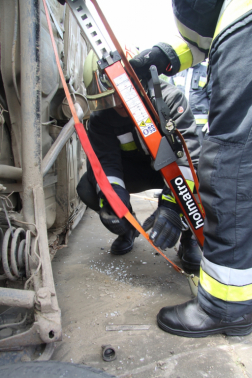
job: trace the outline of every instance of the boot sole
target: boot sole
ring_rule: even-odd
[[[116,255],[123,255],[128,253],[132,250],[134,243],[134,241],[131,246],[126,248],[126,249],[118,251],[114,250],[114,252],[111,248],[110,252],[111,254]]]
[[[252,324],[246,325],[237,325],[232,327],[228,326],[225,328],[223,327],[210,330],[206,331],[185,331],[173,329],[161,322],[157,315],[157,321],[158,325],[163,331],[180,336],[186,337],[197,338],[206,337],[210,335],[220,334],[224,334],[228,336],[244,336],[249,335],[252,331]]]

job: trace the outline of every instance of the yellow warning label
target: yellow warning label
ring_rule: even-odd
[[[148,123],[152,123],[149,117],[145,122]]]
[[[141,127],[145,127],[146,125],[144,121],[142,121],[139,126]]]

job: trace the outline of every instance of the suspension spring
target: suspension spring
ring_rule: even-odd
[[[2,265],[2,269],[5,274],[0,274],[0,281],[7,278],[14,281],[22,277],[28,278],[30,275],[29,260],[31,240],[31,235],[30,230],[26,231],[22,228],[10,227],[4,234],[2,229],[0,227],[0,267]]]

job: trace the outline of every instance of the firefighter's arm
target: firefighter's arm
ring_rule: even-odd
[[[115,133],[113,126],[113,121],[110,117],[114,115],[109,111],[104,111],[94,113],[91,115],[88,127],[88,134],[90,142],[97,156],[108,179],[114,190],[127,208],[131,210],[130,201],[130,196],[125,187],[123,179],[123,169],[121,159],[120,143]],[[88,168],[88,177],[90,182],[92,182],[96,189],[99,199],[99,205],[100,209],[99,213],[100,219],[104,226],[110,231],[116,234],[120,235],[124,234],[132,228],[129,222],[124,217],[119,219],[112,209],[109,203],[97,183],[92,170]]]
[[[206,53],[201,51],[197,46],[186,41],[181,36],[174,36],[170,43],[160,42],[154,45],[151,49],[145,50],[130,60],[130,63],[140,79],[150,79],[149,68],[152,65],[157,66],[159,75],[163,73],[167,76],[172,76],[203,61],[206,57]]]
[[[188,149],[194,166],[197,169],[199,159],[200,149],[200,141],[198,135],[196,131],[196,123],[194,117],[187,100],[184,94],[176,87],[166,82],[161,81],[161,85],[162,95],[164,100],[168,106],[170,110],[170,117],[175,123],[177,128],[180,132],[185,140]],[[180,167],[181,166],[189,167],[189,166],[185,153],[184,156],[176,161]],[[189,172],[191,170],[188,168]]]
[[[171,44],[160,42],[155,45],[151,48],[143,51],[132,59],[131,58],[130,63],[140,79],[145,80],[143,79],[149,80],[150,78],[149,67],[152,65],[156,65],[159,75],[163,73],[167,76],[172,76],[181,71],[192,66],[193,61],[193,57],[190,48],[186,42],[182,39],[176,36],[173,43]]]
[[[178,37],[174,37],[170,44],[162,42],[157,43],[154,47],[159,47],[169,60],[171,65],[171,66],[169,71],[163,73],[168,76],[173,76],[179,72],[191,67],[193,62],[193,57],[191,49],[188,43],[183,40],[182,38],[177,36]]]

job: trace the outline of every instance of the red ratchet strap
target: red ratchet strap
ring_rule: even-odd
[[[157,251],[160,254],[171,264],[176,271],[182,272],[182,269],[175,264],[169,259],[153,244],[148,235],[141,226],[132,215],[113,189],[107,178],[95,153],[91,145],[83,125],[79,121],[75,108],[62,71],[59,59],[51,25],[49,14],[46,3],[46,0],[43,0],[49,31],[52,42],[54,52],[58,69],[67,100],[74,120],[75,125],[75,129],[80,141],[83,148],[88,158],[93,170],[97,182],[117,216],[122,219],[123,215],[148,241]]]

